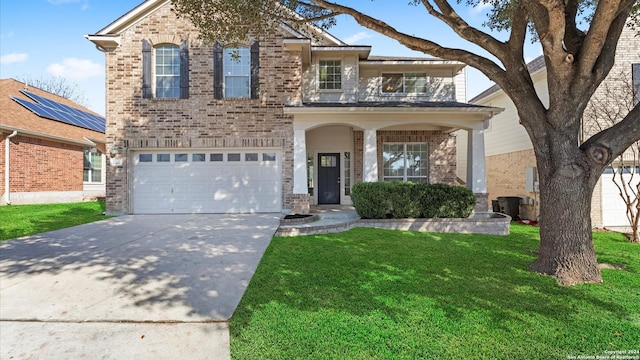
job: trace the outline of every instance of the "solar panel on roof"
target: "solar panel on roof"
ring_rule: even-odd
[[[36,102],[34,103],[21,99],[13,97],[11,98],[37,115],[41,117],[50,119],[92,130],[104,133],[106,128],[104,118],[90,113],[29,92],[21,89],[22,93]]]

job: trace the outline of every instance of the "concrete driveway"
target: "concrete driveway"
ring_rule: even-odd
[[[279,223],[279,214],[254,214],[250,215],[136,215],[120,217],[0,243],[0,359],[177,359],[229,359],[229,337],[227,320],[231,317]]]

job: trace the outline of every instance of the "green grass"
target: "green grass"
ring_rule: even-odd
[[[614,350],[640,350],[640,246],[627,242],[622,235],[613,233],[594,233],[599,261],[626,265],[626,270],[602,270],[604,283],[562,287],[552,278],[530,272],[525,267],[535,259],[533,253],[538,247],[538,228],[513,225],[509,237],[409,232],[361,228],[337,234],[284,238],[275,236],[266,252],[238,308],[230,321],[231,351],[233,359],[566,359],[571,356],[598,356]]]
[[[108,218],[101,215],[105,210],[105,202],[82,202],[80,203],[50,204],[42,205],[22,205],[0,206],[0,241],[78,225],[92,222]]]

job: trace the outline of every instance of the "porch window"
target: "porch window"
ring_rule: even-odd
[[[426,93],[427,80],[426,73],[382,73],[382,92],[391,94],[394,93],[404,93],[409,94]]]
[[[343,172],[344,170],[343,178],[344,192],[345,196],[350,196],[351,184],[351,156],[350,152],[345,152],[344,154],[343,165]]]
[[[84,147],[83,176],[83,181],[91,183],[102,183],[102,155],[100,151],[95,148]]]
[[[314,156],[313,152],[309,152],[307,155],[307,175],[308,192],[310,196],[314,196]]]
[[[429,181],[428,176],[428,147],[427,143],[383,143],[383,181],[409,181],[417,183],[426,183]]]

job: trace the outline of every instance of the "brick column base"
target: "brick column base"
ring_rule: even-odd
[[[310,214],[310,198],[309,194],[291,194],[290,197],[291,210],[292,214]]]
[[[489,206],[488,193],[475,193],[476,200],[476,204],[474,208],[474,212],[488,212],[489,210]]]

